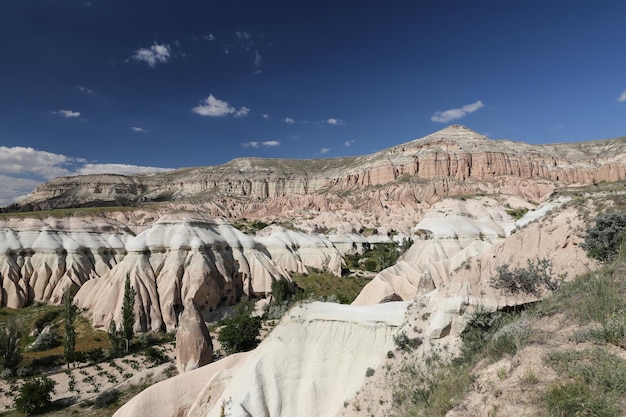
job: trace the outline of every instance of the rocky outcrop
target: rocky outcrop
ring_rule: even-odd
[[[277,225],[272,225],[256,233],[256,240],[265,246],[275,262],[290,271],[308,273],[306,266],[321,269],[326,269],[336,276],[341,276],[342,268],[345,264],[341,253],[330,240],[317,236],[312,236],[302,232],[286,229]]]
[[[501,204],[490,198],[463,200],[444,200],[434,205],[415,228],[415,242],[397,264],[380,272],[361,292],[353,304],[364,305],[378,303],[387,297],[397,295],[405,301],[444,287],[446,295],[463,293],[481,300],[482,305],[492,309],[513,306],[536,300],[538,295],[521,294],[511,295],[496,291],[490,284],[499,266],[508,265],[512,268],[527,267],[527,262],[545,258],[550,261],[555,272],[564,277],[573,277],[588,270],[592,264],[579,244],[581,240],[580,235],[585,227],[577,208],[565,205],[568,199],[550,201],[530,211],[522,218],[516,221],[508,216]]]
[[[137,292],[135,305],[136,331],[172,329],[178,327],[178,315],[183,309],[183,301],[191,297],[203,314],[225,305],[234,304],[242,294],[262,297],[271,292],[271,283],[277,279],[290,279],[287,271],[306,271],[307,266],[336,270],[341,267],[341,254],[329,241],[295,232],[267,233],[268,248],[258,239],[244,234],[222,219],[213,219],[197,214],[182,214],[157,217],[156,221],[136,227],[121,224],[113,218],[17,219],[0,222],[0,305],[18,309],[33,301],[59,303],[66,287],[73,286],[78,291],[75,298],[78,306],[89,308],[94,326],[107,328],[111,320],[120,322],[124,283],[127,276]]]
[[[224,390],[226,385],[232,378],[233,374],[240,369],[252,352],[246,352],[230,355],[220,360],[186,373],[173,377],[147,388],[131,399],[114,413],[114,417],[170,417],[187,416],[189,409],[205,386],[210,385],[209,400],[220,396]]]
[[[453,271],[461,268],[468,259],[479,255],[506,238],[515,227],[514,220],[505,212],[502,204],[492,198],[483,197],[464,200],[458,199],[449,199],[438,202],[425,212],[424,216],[414,228],[414,243],[396,264],[380,272],[361,292],[354,302],[356,306],[376,303],[385,298],[395,294],[405,300],[410,300],[418,295],[427,293],[447,284]]]
[[[559,184],[586,184],[603,181],[614,181],[626,178],[626,142],[624,138],[600,141],[549,145],[533,145],[505,140],[492,140],[461,126],[451,126],[425,137],[366,156],[317,160],[285,160],[250,158],[237,159],[216,167],[178,169],[170,172],[130,176],[104,175],[58,178],[37,188],[33,193],[11,209],[62,207],[101,204],[125,204],[146,201],[181,201],[193,197],[194,205],[204,203],[213,216],[255,216],[260,208],[279,216],[294,210],[335,211],[345,203],[356,204],[359,196],[350,197],[351,192],[381,185],[399,185],[398,192],[387,197],[392,201],[411,200],[413,205],[424,202],[431,204],[450,195],[479,193],[485,188],[501,192],[511,190],[540,202]]]
[[[235,357],[227,370],[219,361],[186,374],[189,380],[195,380],[195,401],[187,407],[180,407],[181,403],[188,404],[190,400],[178,401],[177,412],[192,417],[207,416],[288,416],[301,417],[333,416],[344,409],[344,403],[352,397],[363,383],[368,368],[377,368],[387,352],[393,348],[393,337],[404,322],[408,303],[392,303],[363,307],[352,307],[338,304],[313,302],[293,308],[265,340],[245,357]],[[168,405],[162,410],[150,403],[167,397],[175,382],[171,380],[152,386],[117,411],[114,417],[172,416],[172,406]]]
[[[213,361],[213,345],[206,325],[193,300],[189,299],[184,303],[184,310],[179,320],[179,325],[176,334],[176,346],[175,351],[176,363],[179,373],[187,372],[203,366]]]

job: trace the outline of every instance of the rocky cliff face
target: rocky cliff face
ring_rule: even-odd
[[[271,283],[277,279],[289,279],[289,271],[307,272],[307,267],[325,268],[340,275],[342,264],[341,254],[330,241],[283,229],[271,229],[261,239],[246,235],[233,227],[227,221],[195,215],[181,214],[160,217],[152,223],[134,227],[137,233],[112,218],[14,219],[0,222],[0,305],[18,309],[33,301],[60,302],[64,290],[70,285],[78,290],[75,298],[79,306],[90,308],[94,326],[107,328],[112,318],[120,324],[124,282],[128,275],[137,293],[135,308],[137,331],[174,329],[178,324],[178,315],[183,309],[183,301],[191,298],[204,314],[224,305],[234,304],[242,294],[262,296],[271,291]]]
[[[449,295],[456,292],[450,288],[463,288],[468,295],[480,300],[485,307],[493,309],[516,305],[535,299],[519,297],[505,298],[490,287],[491,278],[495,276],[498,267],[506,264],[514,268],[527,266],[527,260],[547,259],[552,263],[554,271],[570,278],[587,271],[592,263],[579,245],[585,225],[577,208],[567,205],[565,199],[550,201],[530,211],[522,219],[514,220],[505,212],[503,204],[491,198],[481,197],[466,200],[449,199],[438,202],[426,212],[414,229],[416,241],[396,264],[380,272],[361,292],[353,304],[358,305],[376,304],[389,297],[409,300],[437,289],[445,289]]]
[[[451,126],[423,138],[366,156],[317,160],[285,160],[250,158],[237,159],[221,166],[183,169],[157,174],[128,176],[112,175],[97,175],[59,178],[37,188],[33,193],[12,209],[60,207],[150,201],[171,201],[182,203],[192,198],[195,205],[202,203],[212,214],[233,217],[254,215],[261,206],[269,213],[284,215],[289,210],[335,210],[346,204],[363,204],[357,195],[351,198],[352,193],[372,192],[373,187],[383,185],[396,189],[388,198],[392,201],[431,204],[449,195],[480,192],[486,188],[500,192],[509,190],[536,200],[544,199],[559,184],[589,184],[593,182],[620,180],[626,178],[626,139],[536,146],[507,140],[491,140],[462,126]],[[323,202],[330,196],[338,197],[338,201]]]

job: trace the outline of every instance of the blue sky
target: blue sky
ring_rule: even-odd
[[[164,168],[217,165],[242,156],[312,158],[367,154],[426,135],[456,122],[493,138],[543,143],[600,139],[626,136],[626,2],[620,0],[577,1],[535,0],[330,1],[300,2],[287,1],[135,0],[0,0],[0,205],[6,205],[44,181],[63,175],[103,172],[131,173]]]

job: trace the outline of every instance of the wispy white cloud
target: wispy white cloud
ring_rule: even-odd
[[[135,132],[136,133],[148,133],[148,130],[145,129],[140,127],[133,126],[132,128],[131,126],[131,130]]]
[[[237,110],[234,114],[235,117],[244,117],[248,115],[250,111],[250,109],[245,106],[242,106],[241,108]]]
[[[619,98],[618,97],[618,101],[622,102],[625,101],[626,101],[626,90],[624,90],[621,94]]]
[[[39,150],[29,147],[10,147],[0,146],[0,206],[5,206],[14,202],[33,191],[35,187],[49,180],[62,176],[79,175],[97,173],[104,173],[129,174],[166,171],[170,169],[119,164],[92,164],[81,158],[76,158]]]
[[[355,140],[348,140],[344,142],[344,144],[346,147],[350,147],[351,145],[355,143]]]
[[[255,52],[255,56],[254,65],[257,66],[257,67],[262,65],[263,58],[262,57],[258,51],[257,49]]]
[[[236,31],[235,33],[238,38],[241,39],[249,39],[250,37],[250,36],[247,32],[243,31]]]
[[[92,90],[82,86],[78,86],[79,91],[83,92],[87,94],[92,94],[95,92]]]
[[[262,114],[263,119],[267,119],[266,120],[270,118],[269,114]]]
[[[76,111],[68,110],[59,110],[57,111],[52,111],[51,113],[64,118],[75,118],[80,117],[80,112]]]
[[[210,42],[210,41],[214,41],[215,39],[215,38],[213,34],[210,33],[206,35],[203,35],[203,39]]]
[[[260,146],[267,147],[275,147],[280,145],[280,142],[275,140],[270,140],[272,141],[263,141],[261,142],[253,141],[242,143],[243,148],[244,147],[248,147],[257,148]]]
[[[244,106],[237,109],[229,105],[227,101],[220,100],[216,98],[211,94],[205,100],[201,100],[201,104],[193,108],[193,112],[203,116],[216,117],[222,117],[233,113],[236,117],[246,117],[250,111],[250,109]]]
[[[167,63],[171,58],[171,49],[169,45],[165,44],[159,44],[155,43],[155,44],[148,48],[140,48],[136,50],[132,58],[137,61],[146,63],[148,66],[153,67],[158,63]]]
[[[440,123],[444,123],[461,118],[470,113],[472,113],[481,108],[485,105],[480,101],[463,106],[459,108],[442,111],[435,112],[431,118],[431,121]]]
[[[324,154],[330,151],[330,148],[324,148],[326,147],[322,148],[321,147],[320,154]]]
[[[344,123],[341,119],[333,118],[328,118],[324,123],[331,125],[343,125]]]
[[[306,120],[296,120],[290,117],[286,117],[281,120],[284,122],[291,125],[296,123],[305,125],[307,124],[312,125],[316,125],[321,127],[326,125],[337,126],[343,125],[346,123],[342,120],[337,118],[329,118],[325,120],[318,121]]]

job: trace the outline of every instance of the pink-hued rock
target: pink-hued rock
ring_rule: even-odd
[[[167,172],[129,176],[113,175],[97,175],[61,177],[40,186],[20,203],[35,208],[61,207],[69,204],[120,200],[143,201],[171,196],[170,208],[201,210],[214,217],[270,219],[318,219],[317,225],[333,228],[339,221],[356,221],[364,226],[372,217],[396,230],[411,227],[404,219],[419,213],[441,199],[459,194],[513,194],[538,202],[545,200],[557,186],[626,179],[626,143],[621,139],[545,145],[534,145],[506,140],[493,140],[462,126],[452,125],[430,135],[365,156],[311,160],[286,160],[251,158],[240,158],[219,166],[181,169]],[[193,198],[193,202],[184,202],[184,198]]]
[[[289,270],[302,271],[308,266],[340,273],[342,262],[341,254],[328,240],[291,231],[267,232],[268,247],[259,239],[240,232],[223,219],[214,219],[198,214],[155,215],[149,222],[132,226],[138,233],[113,218],[17,219],[0,222],[0,305],[19,308],[33,301],[60,302],[64,289],[71,285],[78,291],[75,297],[77,304],[90,310],[93,326],[107,329],[111,320],[120,324],[124,282],[128,276],[137,293],[135,303],[135,331],[170,330],[178,327],[177,316],[185,299],[192,298],[202,313],[210,312],[222,305],[234,304],[242,295],[263,296],[270,292],[273,280],[289,278]]]
[[[176,345],[175,354],[177,367],[180,373],[187,372],[203,366],[212,362],[213,358],[213,345],[206,325],[196,306],[192,299],[187,299],[184,305],[184,310],[179,319],[179,324],[176,335]]]

